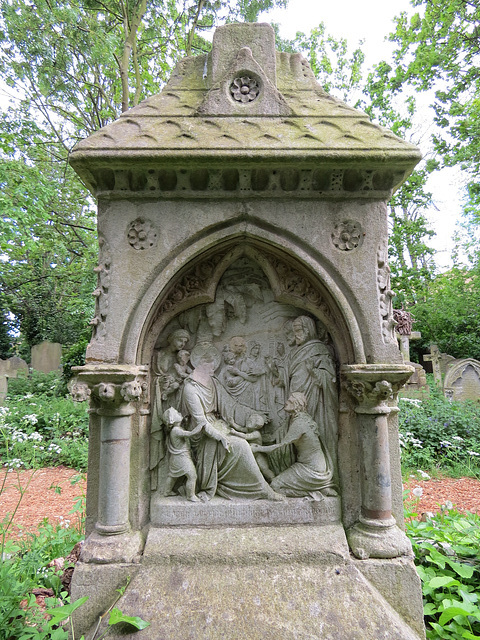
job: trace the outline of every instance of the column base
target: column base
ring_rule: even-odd
[[[141,556],[145,541],[143,536],[140,531],[130,532],[109,536],[101,535],[95,531],[90,534],[86,540],[82,550],[80,560],[84,563],[104,564],[119,563],[136,563],[140,562]]]
[[[351,550],[358,559],[381,558],[385,559],[413,555],[412,546],[406,535],[397,525],[393,517],[383,520],[369,519],[361,516],[358,522],[349,529],[346,533],[347,539]]]
[[[98,522],[95,525],[95,531],[99,534],[105,536],[119,535],[129,532],[130,526],[128,522],[116,525],[103,525]]]

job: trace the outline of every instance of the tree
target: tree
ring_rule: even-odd
[[[92,313],[93,267],[96,250],[93,202],[67,163],[68,154],[75,142],[109,123],[146,96],[158,92],[179,57],[208,51],[211,44],[200,34],[225,20],[256,20],[260,12],[276,6],[286,6],[286,0],[129,0],[0,0],[0,77],[21,100],[21,108],[0,120],[0,169],[1,253],[5,258],[0,281],[7,310],[14,314],[17,325],[29,346],[46,338],[69,344],[79,338]]]
[[[344,100],[354,99],[354,94],[360,89],[362,80],[362,68],[364,61],[364,55],[361,49],[361,44],[351,52],[346,38],[336,39],[327,33],[323,21],[307,35],[301,32],[297,32],[296,37],[291,40],[282,40],[277,33],[277,45],[280,50],[291,52],[303,52],[308,60],[314,74],[325,90]]]
[[[28,347],[45,339],[72,344],[84,333],[93,312],[91,292],[94,286],[95,240],[95,217],[91,201],[71,170],[60,160],[56,159],[57,141],[25,116],[19,120],[6,113],[0,120],[2,135],[2,155],[0,159],[0,252],[3,258],[0,282],[4,306],[14,317],[17,330],[21,330]]]

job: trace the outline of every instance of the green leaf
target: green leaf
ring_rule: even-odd
[[[127,623],[131,625],[140,630],[147,627],[151,624],[143,620],[137,616],[133,617],[124,614],[118,609],[114,607],[110,613],[108,625],[113,625],[122,622]]]
[[[428,581],[428,586],[435,589],[449,587],[455,585],[460,585],[461,583],[456,579],[449,576],[438,576]]]
[[[63,621],[68,619],[71,614],[78,608],[88,600],[88,596],[85,596],[70,604],[61,606],[53,609],[46,610],[46,613],[52,617],[51,624],[55,625]]]
[[[448,607],[441,615],[439,619],[439,624],[444,626],[451,620],[457,616],[469,616],[473,615],[470,607],[462,607],[457,604],[456,606]]]
[[[450,567],[459,575],[463,578],[469,579],[473,576],[474,569],[472,566],[465,564],[456,562],[451,560],[447,560]]]

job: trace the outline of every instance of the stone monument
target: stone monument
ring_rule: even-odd
[[[421,591],[402,521],[402,493],[397,430],[397,393],[414,370],[402,362],[395,335],[387,251],[387,200],[420,159],[418,150],[323,91],[302,55],[275,52],[273,30],[266,24],[230,24],[216,30],[211,53],[180,61],[165,88],[76,146],[71,155],[72,165],[98,199],[99,264],[93,336],[72,391],[76,400],[89,399],[91,411],[87,504],[87,539],[72,581],[72,597],[91,596],[76,616],[78,634],[86,631],[117,596],[116,589],[130,581],[117,606],[152,623],[141,635],[144,639],[241,638],[417,639],[424,637]]]
[[[59,343],[53,343],[48,341],[44,341],[33,346],[31,350],[31,365],[33,370],[45,373],[46,374],[51,372],[61,370],[62,345]]]

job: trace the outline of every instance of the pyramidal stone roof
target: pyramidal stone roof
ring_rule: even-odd
[[[370,122],[367,115],[328,95],[317,82],[308,63],[300,54],[276,52],[273,29],[268,24],[230,24],[216,29],[210,54],[180,60],[161,93],[151,97],[124,113],[114,122],[77,144],[71,154],[71,164],[97,196],[106,191],[162,192],[227,190],[249,192],[272,191],[277,166],[280,191],[324,192],[333,195],[338,190],[372,196],[372,191],[389,192],[401,183],[421,158],[419,150],[384,128]]]

